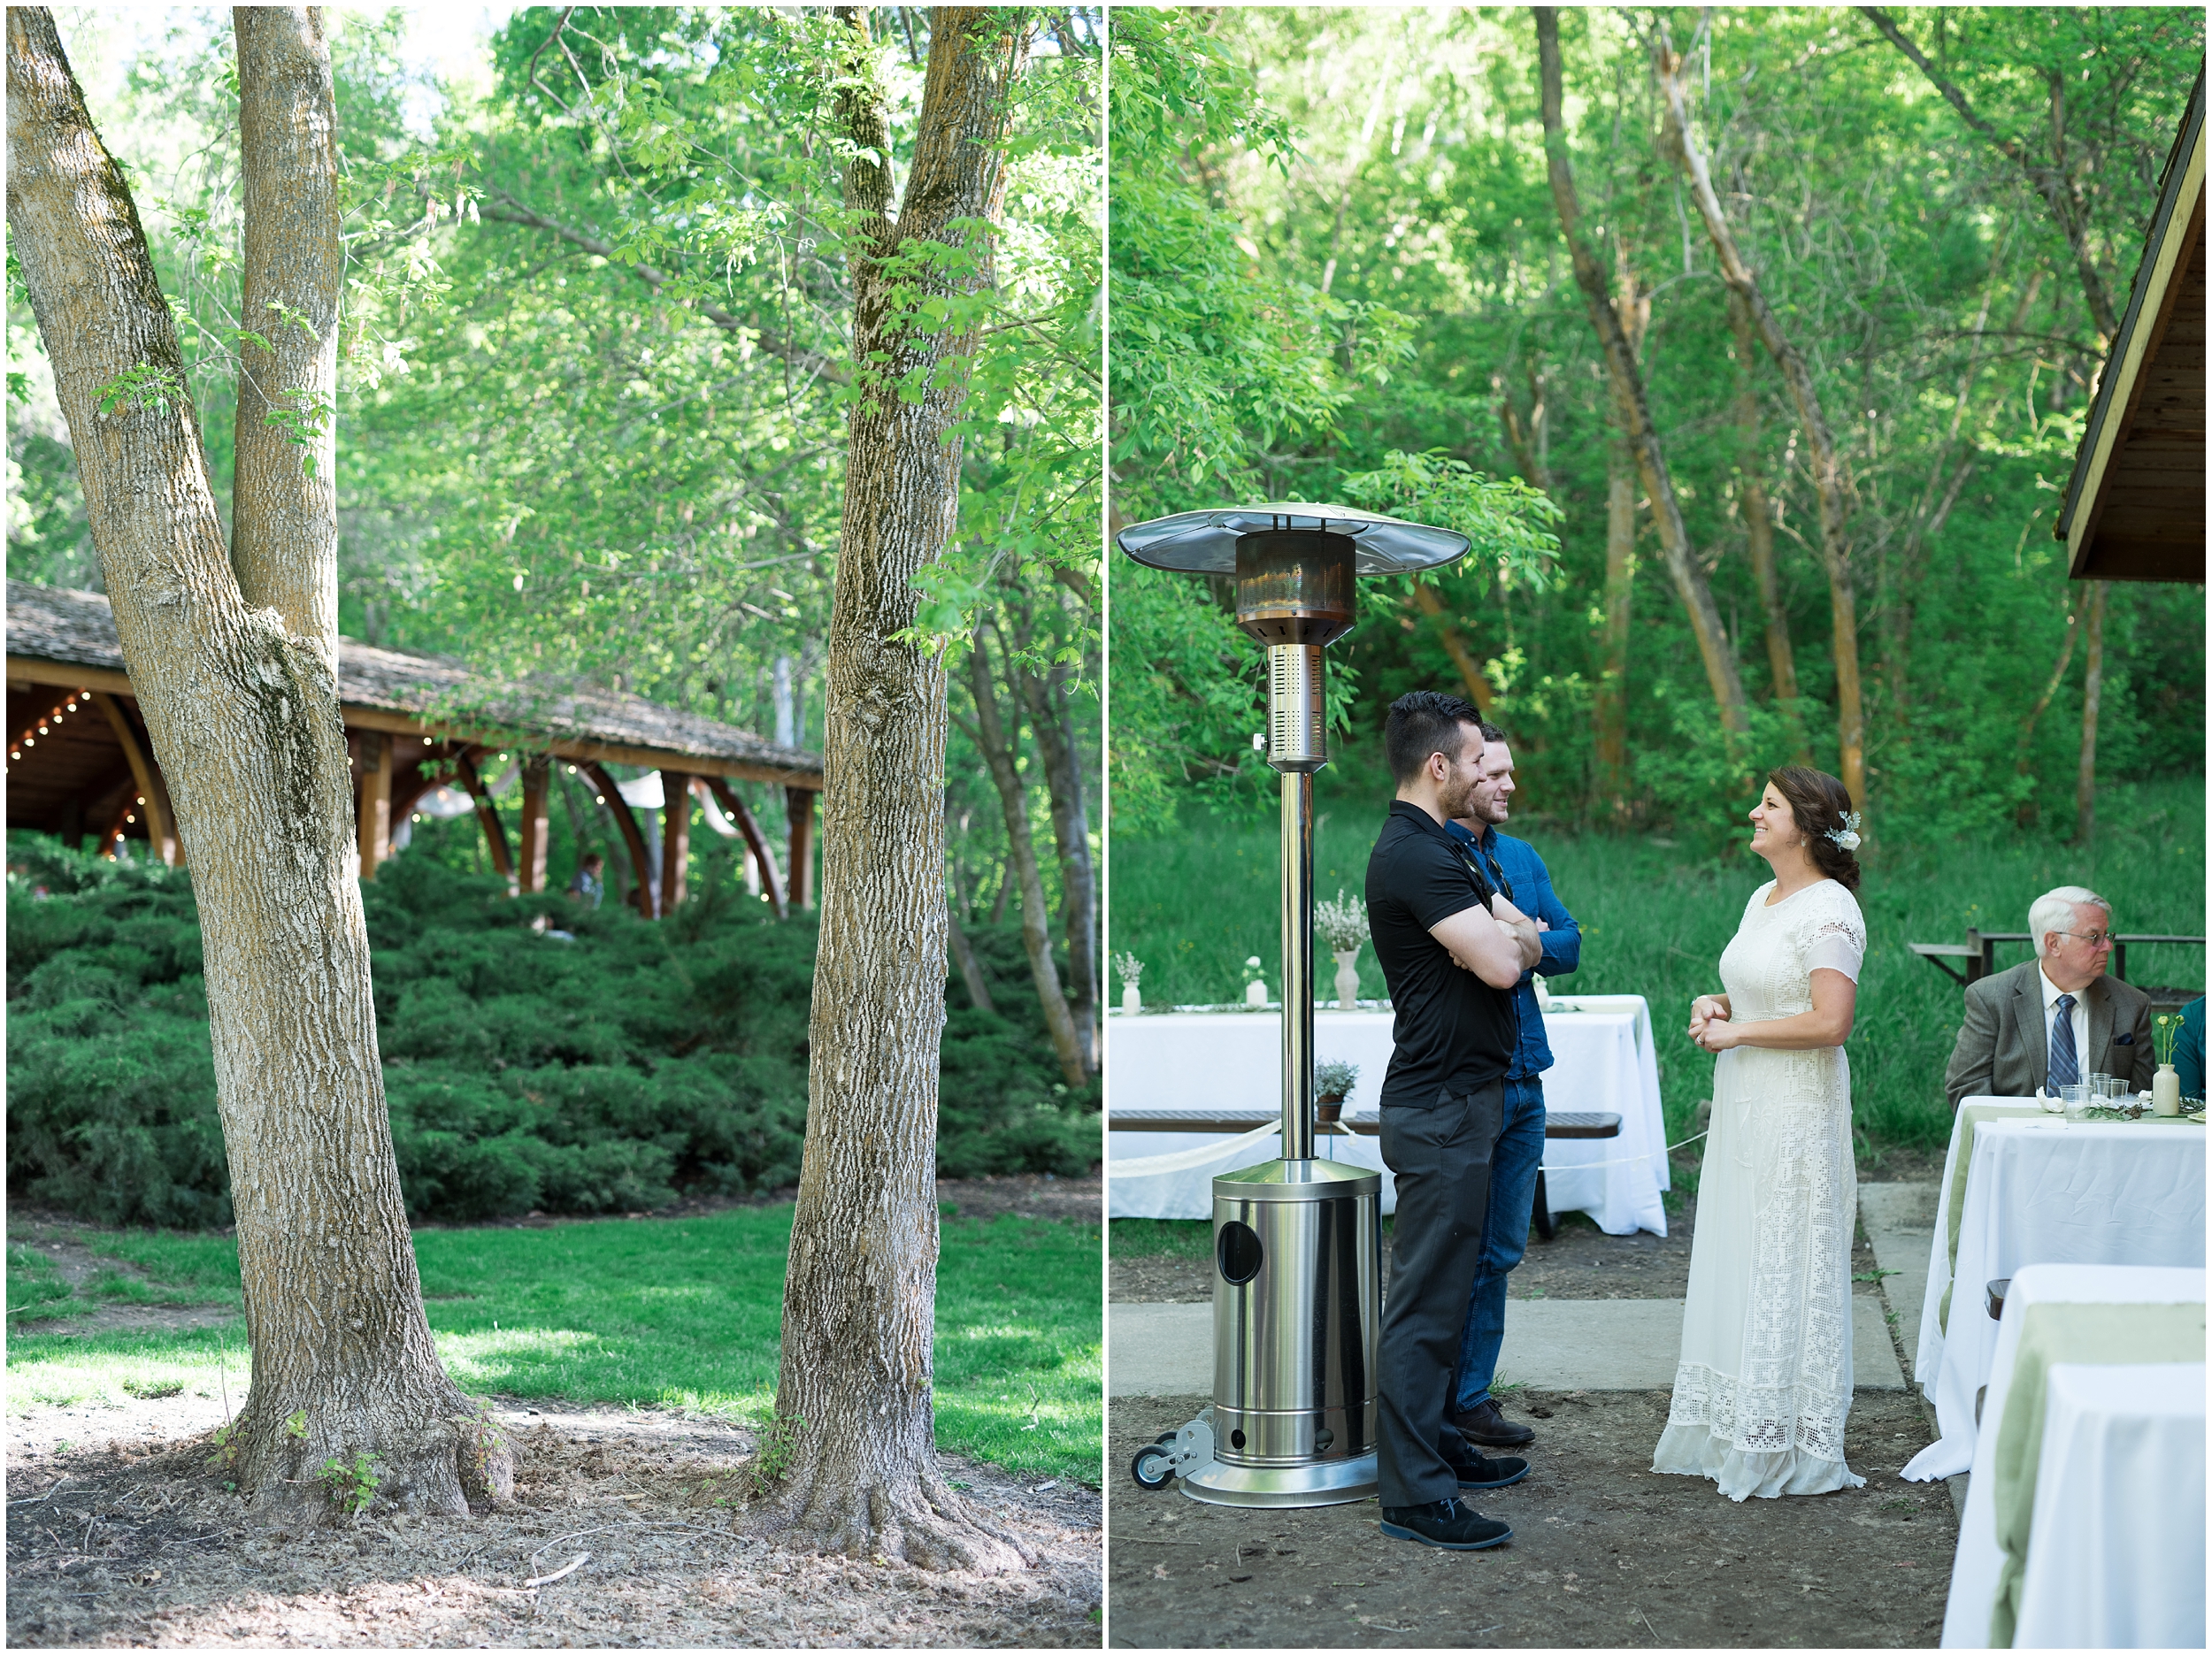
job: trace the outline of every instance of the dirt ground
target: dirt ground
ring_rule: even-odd
[[[1956,1530],[1945,1486],[1902,1483],[1894,1474],[1931,1437],[1919,1404],[1906,1392],[1859,1392],[1849,1420],[1847,1456],[1867,1486],[1824,1497],[1731,1503],[1702,1479],[1654,1475],[1647,1468],[1668,1406],[1664,1391],[1527,1394],[1515,1411],[1539,1426],[1528,1480],[1477,1502],[1485,1515],[1511,1523],[1514,1539],[1487,1552],[1452,1554],[1380,1536],[1375,1503],[1291,1512],[1202,1506],[1177,1491],[1142,1492],[1125,1469],[1141,1444],[1191,1418],[1205,1398],[1118,1398],[1110,1413],[1109,1641],[1115,1647],[1916,1646],[1938,1643]]]
[[[8,1421],[8,1645],[455,1646],[1099,1646],[1102,1558],[1102,1497],[1081,1484],[1018,1480],[995,1467],[941,1455],[944,1474],[1041,1556],[1038,1566],[1013,1578],[929,1573],[904,1566],[785,1553],[733,1532],[727,1509],[714,1504],[754,1451],[750,1433],[719,1419],[671,1411],[495,1398],[518,1453],[517,1513],[477,1519],[427,1519],[375,1513],[341,1528],[290,1534],[266,1531],[203,1467],[222,1404],[185,1395],[110,1406],[42,1407]],[[939,1182],[940,1200],[960,1216],[1033,1215],[1097,1221],[1102,1208],[1100,1180],[1028,1176]],[[98,1234],[59,1214],[12,1213],[11,1240],[40,1246],[73,1285],[114,1264],[96,1253]],[[69,1318],[70,1330],[192,1326],[236,1316],[225,1306],[107,1306]]]
[[[180,1442],[191,1405],[180,1399],[124,1409],[50,1411],[12,1422],[8,1471],[8,1645],[456,1646],[1098,1646],[1100,1496],[1079,1484],[1018,1482],[996,1467],[942,1456],[945,1473],[1041,1555],[1038,1567],[1013,1578],[929,1573],[902,1566],[787,1554],[736,1534],[716,1499],[753,1450],[750,1434],[720,1421],[669,1412],[511,1404],[499,1411],[518,1451],[517,1513],[461,1520],[373,1514],[355,1524],[296,1534],[262,1530],[203,1467],[211,1420]]]

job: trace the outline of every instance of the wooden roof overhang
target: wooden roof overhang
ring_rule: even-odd
[[[2204,81],[2201,68],[2167,166],[2125,316],[2110,348],[2054,534],[2067,544],[2070,579],[2202,583],[2205,579],[2205,201]]]
[[[589,778],[612,815],[635,869],[641,908],[651,912],[642,832],[603,766],[612,763],[653,769],[710,797],[741,829],[779,910],[813,902],[809,853],[814,797],[825,785],[820,755],[626,693],[588,686],[534,686],[488,705],[467,669],[450,661],[340,640],[340,709],[353,760],[365,877],[388,854],[388,827],[455,769],[477,801],[495,867],[524,892],[543,888],[542,762],[565,759]],[[118,837],[147,840],[165,862],[179,859],[166,789],[124,663],[110,603],[104,595],[10,580],[7,586],[8,825],[111,842]],[[493,748],[530,755],[518,867],[475,764]],[[789,812],[787,861],[780,871],[765,831],[726,783],[737,778],[784,787]],[[664,825],[680,870],[689,813],[669,810]],[[681,900],[680,877],[657,904],[663,912]]]

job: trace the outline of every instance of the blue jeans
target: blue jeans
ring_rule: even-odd
[[[1523,1258],[1532,1222],[1535,1184],[1544,1155],[1546,1113],[1541,1077],[1508,1078],[1504,1084],[1503,1128],[1493,1154],[1489,1206],[1482,1253],[1471,1292],[1455,1389],[1455,1412],[1466,1413],[1487,1399],[1502,1342],[1509,1275]]]

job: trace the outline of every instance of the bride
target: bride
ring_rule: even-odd
[[[1825,1492],[1863,1483],[1844,1461],[1845,1421],[1853,1394],[1850,1253],[1856,1205],[1848,1066],[1841,1046],[1851,1031],[1866,930],[1856,900],[1858,818],[1839,780],[1806,767],[1771,771],[1760,804],[1750,812],[1752,847],[1776,876],[1753,894],[1718,969],[1727,992],[1694,1000],[1688,1033],[1701,1048],[1717,1054],[1709,1137],[1703,1159],[1680,1357],[1667,1425],[1655,1452],[1654,1471],[1710,1477],[1731,1499]]]

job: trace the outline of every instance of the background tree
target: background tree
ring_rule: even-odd
[[[244,448],[227,547],[176,337],[127,184],[94,130],[50,14],[37,7],[9,11],[10,230],[79,462],[89,534],[101,559],[125,653],[196,876],[217,1077],[254,1362],[252,1390],[222,1447],[241,1487],[273,1516],[363,1489],[409,1508],[457,1513],[511,1489],[508,1454],[433,1355],[385,1110],[359,888],[352,874],[349,771],[336,704],[334,526],[328,432],[340,295],[335,111],[321,14],[312,8],[245,8],[237,14],[240,120],[247,223],[246,313],[244,405],[264,419]]]

